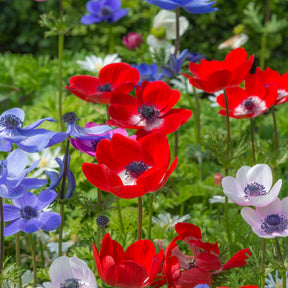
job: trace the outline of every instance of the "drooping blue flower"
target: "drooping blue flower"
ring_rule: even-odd
[[[45,231],[51,231],[56,229],[60,225],[61,221],[61,217],[58,213],[49,211],[42,211],[52,203],[58,194],[55,191],[47,189],[44,190],[37,196],[32,193],[27,191],[20,197],[16,199],[12,200],[15,206],[7,204],[3,205],[4,222],[12,221],[4,227],[4,236],[9,236],[14,234],[20,231],[27,233],[32,233],[37,231],[41,229]]]
[[[48,117],[37,121],[23,128],[22,127],[24,121],[25,115],[24,111],[19,108],[13,108],[6,111],[0,115],[0,151],[8,152],[12,150],[12,144],[15,143],[18,147],[27,152],[31,153],[40,151],[47,147],[51,146],[60,142],[64,140],[68,136],[62,132],[55,132],[44,129],[34,129],[45,121],[49,121],[56,122],[53,118]]]
[[[201,60],[207,58],[203,55],[198,53],[188,52],[186,56],[186,59],[187,61],[197,63],[195,62],[200,62]]]
[[[95,1],[91,0],[93,1],[88,1],[86,5],[86,8],[89,13],[89,15],[84,15],[81,19],[81,23],[88,25],[95,23],[99,23],[106,20],[108,23],[114,22],[127,15],[128,11],[128,9],[121,9],[121,0],[105,0]]]
[[[161,80],[161,79],[163,75],[158,71],[158,67],[156,63],[149,65],[145,63],[141,63],[143,64],[136,65],[132,65],[132,67],[134,67],[139,71],[140,75],[140,80],[137,85],[142,85],[140,84],[144,81],[154,82],[153,81]]]
[[[173,10],[180,7],[184,8],[184,9],[190,13],[195,14],[199,14],[213,12],[219,10],[216,8],[212,7],[216,2],[217,1],[203,0],[145,0],[150,4],[156,5],[162,9],[169,10]]]
[[[6,159],[0,161],[0,197],[11,199],[20,197],[24,194],[26,190],[39,188],[46,184],[47,181],[44,179],[26,178],[26,175],[36,167],[39,163],[40,159],[32,164],[29,168],[25,169],[28,163],[28,159],[25,153],[21,149],[16,149],[10,153]]]
[[[183,62],[185,58],[188,53],[188,49],[184,49],[180,54],[178,58],[177,58],[175,54],[171,54],[169,57],[169,64],[164,65],[160,68],[162,68],[162,74],[166,77],[168,78],[177,76],[179,73],[182,66]]]

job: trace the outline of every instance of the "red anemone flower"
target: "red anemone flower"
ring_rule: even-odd
[[[258,288],[258,286],[256,285],[246,285],[239,287],[240,288]],[[217,287],[220,288],[230,288],[226,286],[219,286],[221,287]]]
[[[106,233],[103,238],[101,245],[100,255],[95,245],[93,243],[93,252],[98,274],[102,281],[113,287],[126,288],[148,287],[156,277],[161,268],[163,260],[163,253],[162,248],[157,255],[152,241],[146,240],[138,240],[127,248],[125,253],[121,245],[110,237],[109,233]]]
[[[246,260],[251,253],[249,249],[243,249],[239,251],[227,262],[222,267],[222,265],[219,259],[219,250],[217,242],[214,244],[201,241],[201,229],[194,225],[187,223],[177,223],[175,226],[175,230],[179,235],[173,239],[171,243],[168,246],[165,252],[165,259],[162,271],[163,273],[162,278],[156,281],[156,287],[161,287],[165,282],[168,284],[168,288],[191,288],[199,284],[204,284],[211,285],[213,282],[212,276],[226,270],[236,267],[240,267],[246,265]],[[184,255],[179,248],[177,244],[179,240],[185,242],[189,247],[193,255]]]
[[[240,119],[245,118],[254,118],[267,111],[275,102],[277,98],[277,88],[275,85],[271,85],[266,88],[263,82],[260,77],[256,74],[249,74],[245,80],[245,90],[239,87],[229,88],[226,89],[229,111],[229,116],[231,117]],[[217,97],[217,102],[222,108],[226,108],[224,94],[222,94]],[[226,116],[226,110],[220,110],[218,113],[221,115]]]
[[[107,121],[108,124],[124,128],[137,129],[136,135],[139,139],[152,132],[159,132],[166,135],[175,131],[191,117],[193,111],[186,109],[171,109],[179,100],[181,96],[179,90],[172,90],[165,82],[161,81],[148,82],[144,81],[141,87],[139,85],[136,89],[136,99],[129,95],[125,95],[117,94],[113,95],[108,111],[109,114],[112,119]]]
[[[272,68],[266,68],[263,72],[258,66],[255,73],[263,80],[265,87],[269,87],[271,85],[275,85],[277,88],[278,95],[274,105],[278,105],[284,103],[288,101],[288,72],[282,75],[282,77],[277,71],[270,69]]]
[[[82,169],[89,182],[100,189],[104,191],[112,193],[118,197],[127,199],[131,199],[136,197],[140,197],[147,193],[156,191],[164,185],[172,172],[176,168],[177,162],[177,158],[174,160],[169,169],[170,157],[170,151],[168,141],[165,135],[158,133],[153,133],[143,138],[138,141],[119,134],[114,134],[111,141],[104,139],[97,145],[96,157],[99,164],[83,163]]]
[[[113,93],[122,94],[126,94],[133,90],[135,86],[140,80],[140,74],[136,68],[132,68],[129,64],[123,63],[113,63],[103,67],[99,73],[99,78],[92,76],[88,76],[84,75],[76,76],[71,77],[69,81],[70,86],[66,86],[65,88],[72,93],[83,100],[88,102],[104,104],[109,104]]]
[[[239,48],[233,50],[226,56],[224,61],[215,61],[217,60],[208,61],[204,59],[201,60],[200,64],[190,62],[189,67],[190,72],[193,74],[193,77],[187,74],[182,73],[185,77],[189,78],[190,84],[199,89],[201,89],[208,93],[213,93],[217,91],[225,89],[229,87],[237,86],[242,83],[249,71],[253,63],[254,57],[255,56],[251,56],[247,61],[248,54],[243,48],[239,47]]]

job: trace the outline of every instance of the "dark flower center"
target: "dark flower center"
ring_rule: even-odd
[[[37,210],[30,206],[25,206],[20,212],[22,218],[24,218],[29,220],[33,218],[37,217]]]
[[[249,99],[245,99],[242,104],[244,106],[245,110],[252,113],[255,112],[256,108],[256,106],[255,101],[251,98],[247,98]]]
[[[139,178],[145,171],[149,169],[149,166],[142,161],[132,161],[125,167],[126,169],[126,175],[127,175],[135,179]]]
[[[142,104],[139,108],[138,106],[138,111],[137,111],[141,118],[146,120],[149,123],[153,122],[158,118],[159,114],[159,112],[157,107],[155,104],[151,104],[147,103],[148,104]]]
[[[189,259],[188,263],[189,265],[189,269],[196,267],[196,260],[194,259]]]
[[[99,216],[98,216],[96,220],[97,225],[101,227],[105,227],[109,222],[109,218],[107,216],[103,215]]]
[[[1,125],[9,129],[11,129],[16,128],[20,126],[21,127],[23,123],[18,117],[12,114],[8,114],[4,116],[0,119],[0,125]]]
[[[79,280],[72,278],[70,279],[66,279],[65,282],[60,284],[60,288],[80,288],[80,285]]]
[[[247,184],[247,185],[244,190],[244,194],[245,193],[247,198],[249,198],[257,196],[261,196],[266,194],[265,187],[259,183],[253,182],[254,183]]]
[[[287,228],[288,224],[288,220],[284,217],[280,216],[277,214],[270,214],[272,215],[268,215],[264,220],[261,225],[261,229],[265,231],[267,234],[271,234],[274,232],[282,232]]]
[[[100,11],[99,14],[100,17],[106,17],[113,16],[113,10],[108,6],[103,6]]]
[[[97,87],[96,91],[101,92],[111,92],[113,88],[114,87],[110,84],[108,83],[103,84],[98,86]]]
[[[76,114],[75,112],[68,112],[63,115],[63,120],[65,123],[69,123],[72,124],[76,122],[78,119],[79,121],[79,119]]]

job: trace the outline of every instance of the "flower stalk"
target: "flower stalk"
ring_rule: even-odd
[[[27,234],[29,235],[30,242],[31,248],[32,257],[33,265],[33,288],[36,288],[37,278],[36,260],[35,248],[33,239],[32,234],[32,233]]]
[[[19,232],[17,233],[16,234],[16,248],[15,246],[16,254],[16,261],[17,267],[20,271],[21,267],[20,256],[20,232]],[[18,286],[21,287],[22,287],[22,284],[21,273],[19,273],[18,280]]]
[[[149,196],[149,209],[148,224],[148,232],[147,239],[150,240],[151,240],[151,233],[152,223],[153,207],[153,196],[152,192]]]
[[[2,271],[3,266],[3,262],[4,244],[4,223],[3,206],[3,200],[1,196],[0,198],[0,226],[1,224],[0,231],[1,229],[0,238],[0,276]]]
[[[282,268],[281,272],[282,276],[282,288],[286,288],[287,287],[286,284],[286,270],[284,262],[281,251],[279,242],[277,237],[275,237],[275,239],[276,247],[280,263]]]
[[[119,221],[120,225],[120,230],[122,235],[124,232],[124,228],[122,214],[120,203],[120,201],[118,197],[116,197],[117,207]]]
[[[251,140],[252,149],[253,161],[254,166],[256,163],[256,154],[254,140],[254,133],[253,120],[254,119],[250,118],[250,124]]]
[[[141,240],[142,236],[142,226],[143,210],[142,197],[138,197],[138,225],[137,236],[137,240]]]

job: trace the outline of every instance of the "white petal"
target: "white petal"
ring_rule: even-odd
[[[237,171],[236,178],[239,182],[243,189],[247,186],[247,175],[249,171],[252,168],[249,166],[243,166]]]
[[[265,164],[257,164],[250,169],[247,175],[247,181],[248,183],[252,183],[255,182],[264,186],[265,187],[265,191],[268,192],[270,191],[272,184],[272,172],[269,166]]]
[[[49,271],[49,275],[54,287],[55,286],[58,287],[57,285],[61,286],[60,285],[64,280],[74,278],[73,272],[71,268],[70,263],[69,257],[65,256],[61,256],[61,257],[56,258],[50,267]]]
[[[278,198],[276,198],[275,201],[274,201],[268,205],[264,207],[258,207],[256,208],[256,212],[259,218],[264,218],[269,215],[274,214],[281,214],[282,212],[282,204],[280,199]]]

